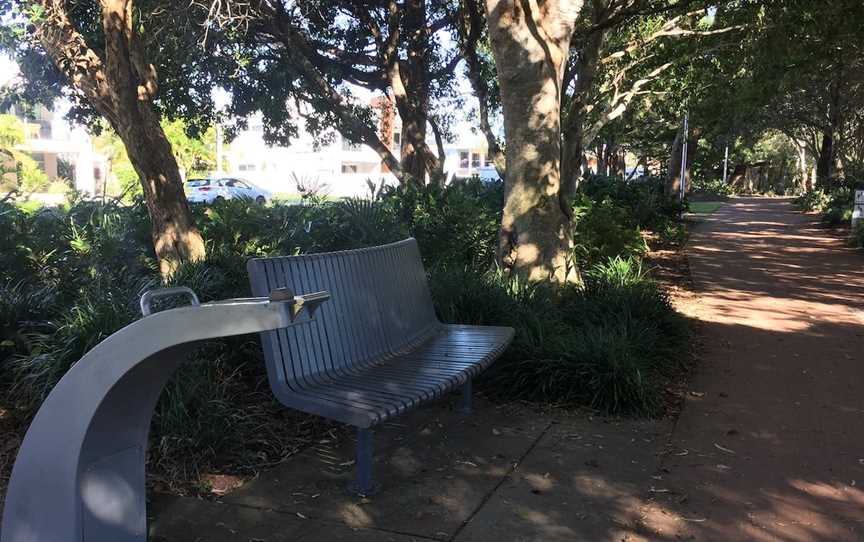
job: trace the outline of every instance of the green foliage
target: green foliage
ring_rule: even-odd
[[[794,200],[794,204],[800,209],[807,212],[823,212],[828,206],[831,200],[830,195],[825,191],[821,189],[815,189],[803,193]]]
[[[794,200],[794,204],[800,209],[807,212],[814,212],[822,215],[822,221],[829,226],[837,226],[851,222],[854,203],[854,194],[857,186],[856,182],[847,181],[836,185],[829,190],[818,188],[804,193]]]
[[[586,404],[605,412],[645,415],[655,415],[663,410],[665,390],[673,377],[680,373],[685,356],[688,332],[686,323],[672,308],[666,295],[648,279],[637,260],[617,258],[588,270],[583,286],[571,286],[562,290],[539,284],[528,284],[495,272],[479,274],[468,271],[451,270],[433,275],[431,285],[439,314],[445,321],[513,326],[516,330],[514,342],[489,376],[491,392],[502,396],[563,405]]]
[[[216,168],[216,133],[213,127],[208,127],[203,133],[190,135],[190,128],[181,120],[163,120],[161,124],[167,138],[170,143],[179,167],[186,171],[187,176],[200,175],[205,175]]]
[[[653,231],[662,243],[678,243],[684,231],[678,221],[681,205],[664,196],[662,179],[655,176],[627,182],[617,177],[589,176],[580,184],[574,207],[574,240],[576,260],[582,268],[589,268],[596,264],[617,256],[642,256],[649,248],[643,236],[642,231]]]
[[[18,118],[13,115],[7,114],[0,114],[0,150],[8,152],[12,150],[17,145],[24,142],[24,129],[23,125]]]
[[[697,193],[712,194],[720,196],[730,196],[735,194],[735,187],[727,182],[725,184],[722,179],[715,179],[702,176],[697,176],[693,179],[692,186],[693,192]]]
[[[595,203],[583,196],[574,208],[575,230],[575,246],[576,260],[584,268],[618,255],[640,256],[647,252],[648,247],[638,227],[632,221],[627,209],[607,198]]]
[[[434,184],[420,188],[412,186],[386,189],[380,197],[382,203],[393,215],[395,219],[406,227],[422,246],[426,267],[455,267],[488,268],[493,260],[503,201],[503,187],[501,183],[484,183],[477,179],[456,182],[444,189]]]
[[[851,233],[850,241],[853,247],[864,249],[864,220],[859,220],[856,224]]]
[[[318,252],[386,243],[412,235],[419,239],[438,312],[445,321],[515,326],[517,335],[498,372],[490,377],[490,390],[505,396],[568,404],[588,404],[604,411],[651,415],[661,412],[664,385],[680,360],[685,334],[665,296],[648,278],[638,259],[628,255],[644,251],[635,216],[654,224],[673,224],[663,212],[648,210],[623,187],[611,184],[587,185],[581,199],[589,209],[579,231],[599,246],[585,249],[598,263],[583,269],[584,284],[562,290],[512,279],[491,269],[503,194],[500,184],[485,184],[475,180],[446,187],[394,188],[381,191],[374,200],[352,199],[334,202],[311,198],[298,205],[276,203],[265,206],[235,199],[193,208],[193,216],[208,244],[206,260],[182,265],[167,283],[192,287],[203,301],[250,295],[244,262],[250,257]],[[146,208],[139,198],[130,205],[75,200],[63,209],[0,204],[0,308],[0,404],[26,422],[62,375],[98,342],[138,317],[137,300],[142,292],[161,283],[151,243]],[[162,480],[191,480],[201,471],[217,468],[245,471],[278,461],[297,448],[291,433],[283,430],[285,419],[309,421],[278,406],[268,389],[260,345],[254,336],[210,341],[178,372],[160,399],[152,431],[150,470]],[[611,229],[605,221],[625,222],[619,229]],[[588,192],[602,200],[590,201]]]
[[[723,202],[703,201],[705,202],[688,202],[688,208],[690,212],[698,214],[712,214],[718,210],[723,204]]]

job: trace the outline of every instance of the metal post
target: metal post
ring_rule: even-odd
[[[464,414],[472,414],[472,380],[468,379],[462,386],[461,393],[461,399],[460,404],[459,411]]]
[[[683,123],[683,132],[681,157],[681,165],[679,186],[680,190],[680,200],[682,203],[685,197],[686,185],[686,176],[687,154],[688,146],[687,142],[688,136],[688,114],[685,112]]]
[[[349,486],[350,491],[360,496],[368,496],[374,494],[380,489],[380,485],[376,484],[373,480],[373,430],[366,428],[358,428],[357,433],[356,468],[356,479]]]
[[[728,163],[729,147],[727,142],[725,149],[724,159],[723,176],[723,185],[725,186],[727,182],[728,170]]]

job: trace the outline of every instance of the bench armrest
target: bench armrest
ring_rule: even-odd
[[[143,317],[149,316],[152,312],[151,302],[155,299],[164,297],[168,297],[180,295],[184,295],[190,298],[191,305],[196,306],[200,305],[199,299],[193,290],[187,287],[171,287],[169,288],[159,288],[146,291],[140,298],[140,307]]]
[[[315,311],[319,308],[321,304],[330,299],[330,293],[326,291],[297,295],[289,288],[278,288],[270,291],[269,301],[287,302],[290,304],[291,320],[294,321],[304,310],[308,312],[310,319],[314,316]]]

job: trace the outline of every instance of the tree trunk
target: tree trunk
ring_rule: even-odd
[[[736,164],[730,177],[728,183],[729,185],[738,189],[738,190],[742,190],[745,186],[746,177],[748,172],[748,166],[745,164]]]
[[[298,72],[309,83],[317,97],[326,102],[328,107],[338,120],[338,129],[342,136],[355,143],[364,143],[373,149],[400,183],[404,183],[406,179],[399,160],[393,155],[389,146],[390,141],[384,142],[374,128],[358,115],[344,97],[324,76],[304,52],[310,48],[304,36],[293,26],[291,18],[282,11],[268,9],[263,12],[267,19],[268,29],[284,47],[284,52]]]
[[[561,193],[562,205],[566,205],[569,211],[569,203],[575,194],[578,184],[583,158],[585,145],[591,145],[591,141],[584,141],[584,125],[586,121],[588,98],[593,86],[605,33],[603,30],[596,30],[587,36],[580,50],[579,62],[574,81],[574,90],[567,108],[563,130],[562,175],[562,189]]]
[[[812,187],[810,187],[807,164],[807,155],[806,146],[803,142],[795,141],[799,151],[798,162],[799,188],[805,191],[809,191]]]
[[[129,158],[139,177],[150,217],[153,242],[160,266],[160,272],[166,276],[172,273],[180,262],[201,260],[205,254],[203,241],[193,222],[185,196],[179,170],[169,142],[166,137],[156,115],[147,105],[137,110],[138,115],[130,115],[114,127],[126,147]]]
[[[47,0],[42,3],[44,12],[37,24],[37,37],[48,55],[80,95],[111,124],[124,144],[142,185],[150,217],[155,252],[163,275],[171,274],[181,262],[201,260],[205,254],[204,242],[192,219],[185,196],[178,166],[152,105],[158,88],[155,67],[146,63],[135,31],[132,0],[101,0],[101,18],[104,34],[104,54],[100,56],[91,49],[72,23],[63,0]]]
[[[491,92],[483,69],[484,67],[478,54],[481,37],[486,26],[482,10],[479,4],[481,0],[461,0],[460,5],[460,23],[458,27],[460,42],[460,53],[466,61],[468,78],[478,102],[478,113],[480,128],[486,140],[487,146],[487,158],[494,164],[501,179],[505,179],[505,157],[497,138],[494,133],[489,118],[489,113],[491,98]]]
[[[492,49],[499,75],[506,142],[506,165],[505,200],[499,237],[498,260],[503,267],[532,281],[547,280],[563,282],[575,278],[571,258],[572,236],[570,219],[560,202],[561,178],[561,145],[560,116],[563,67],[569,52],[569,45],[581,1],[487,0],[487,18]]]
[[[673,142],[669,164],[667,170],[666,190],[666,195],[672,199],[680,197],[681,186],[682,146],[683,131],[679,130]],[[699,134],[695,130],[691,132],[692,136],[687,139],[687,161],[684,170],[684,189],[686,194],[691,191],[692,177],[691,172],[693,163],[698,146],[698,142]]]
[[[835,156],[834,147],[834,134],[829,131],[825,131],[822,136],[822,139],[816,166],[816,177],[817,185],[823,187],[827,187],[831,184],[831,180],[834,175],[834,160]]]
[[[396,104],[402,123],[401,157],[402,169],[412,180],[420,185],[425,185],[427,173],[431,179],[440,168],[438,157],[432,151],[427,143],[427,130],[429,103],[429,84],[427,79],[428,67],[427,51],[429,47],[429,32],[425,0],[406,0],[402,9],[405,41],[407,52],[407,60],[394,60],[390,71],[391,83]]]

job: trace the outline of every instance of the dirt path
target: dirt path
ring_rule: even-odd
[[[813,218],[795,212],[787,200],[752,198],[731,201],[695,231],[688,252],[699,299],[688,311],[703,322],[704,349],[699,372],[672,436],[672,444],[656,482],[664,510],[656,510],[645,519],[661,540],[777,540],[864,540],[864,275],[864,258],[820,228]]]

